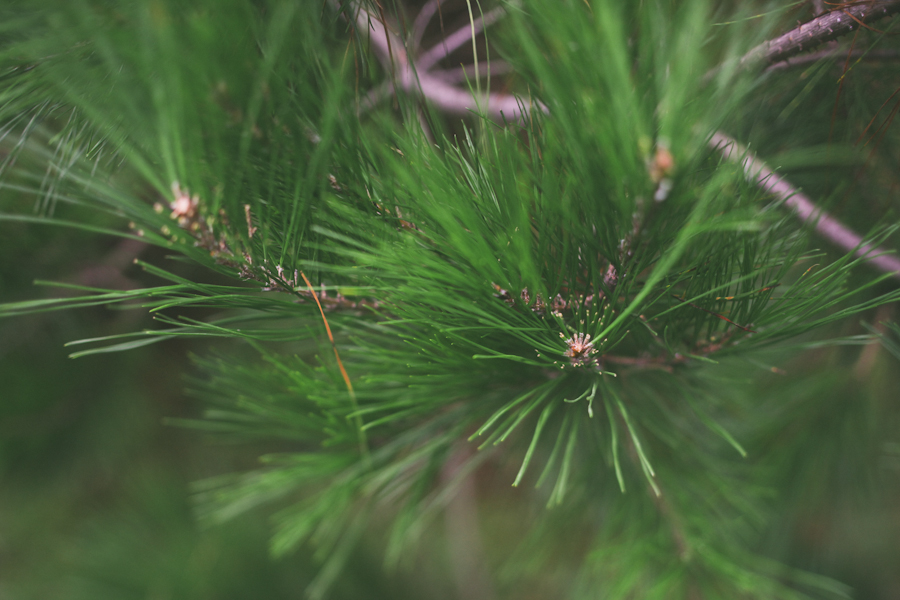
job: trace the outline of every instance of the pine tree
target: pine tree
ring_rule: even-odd
[[[209,406],[203,419],[178,423],[263,449],[256,466],[196,483],[198,515],[214,524],[251,510],[273,511],[271,552],[278,557],[310,544],[321,564],[308,597],[325,598],[360,545],[375,546],[389,569],[408,567],[432,547],[442,517],[462,597],[757,598],[841,597],[849,591],[834,579],[778,560],[780,522],[841,482],[861,491],[885,485],[880,464],[896,459],[896,410],[869,398],[848,408],[855,387],[896,384],[871,366],[879,342],[900,359],[889,306],[900,298],[892,192],[896,190],[896,50],[891,31],[900,2],[821,3],[534,0],[487,5],[467,2],[384,3],[218,0],[62,1],[7,3],[3,20],[0,184],[8,206],[30,197],[34,210],[4,210],[2,220],[61,225],[156,245],[176,260],[204,267],[185,276],[172,261],[136,261],[158,284],[135,290],[80,288],[75,295],[4,304],[2,316],[107,304],[152,312],[155,328],[79,341],[74,356],[121,351],[180,338],[216,338],[220,350],[197,358],[188,387]],[[503,516],[480,528],[472,515],[476,493],[482,510]]]

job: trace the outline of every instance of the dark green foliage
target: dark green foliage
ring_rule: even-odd
[[[157,284],[119,292],[69,283],[78,295],[0,305],[3,316],[100,305],[147,309],[156,321],[152,328],[73,342],[76,357],[191,337],[242,342],[198,360],[189,389],[209,407],[202,419],[171,419],[222,439],[253,444],[259,464],[196,483],[199,515],[209,522],[224,522],[250,510],[274,510],[271,551],[281,557],[310,541],[322,566],[307,592],[324,597],[363,543],[376,544],[390,566],[409,562],[471,474],[489,469],[517,490],[518,511],[531,511],[516,554],[502,565],[501,591],[513,595],[527,572],[547,573],[555,598],[785,598],[844,595],[843,586],[767,557],[760,532],[771,522],[771,490],[788,488],[782,468],[819,454],[828,441],[785,432],[787,422],[827,410],[799,400],[779,405],[791,386],[755,393],[746,383],[787,363],[786,353],[824,345],[823,337],[858,346],[875,338],[847,325],[853,316],[900,299],[890,275],[874,275],[858,257],[816,250],[805,225],[708,144],[716,130],[742,135],[789,173],[828,169],[835,189],[851,193],[861,163],[871,168],[866,190],[887,199],[898,136],[887,131],[872,158],[863,161],[846,139],[873,110],[852,100],[864,81],[843,91],[848,108],[827,122],[828,105],[810,99],[826,81],[826,66],[771,75],[739,58],[767,35],[792,25],[774,3],[741,8],[701,1],[637,3],[546,0],[513,4],[485,50],[512,63],[526,116],[503,124],[474,112],[462,125],[399,91],[396,106],[361,114],[360,98],[390,73],[373,58],[376,51],[354,24],[355,10],[401,17],[409,7],[285,1],[83,2],[6,6],[0,98],[2,162],[3,220],[58,224],[140,240],[207,269],[202,276],[159,261],[136,262]],[[851,217],[869,243],[890,245],[894,230],[876,208]],[[858,44],[879,45],[884,37],[871,32]],[[553,581],[558,561],[572,577]],[[817,113],[790,117],[808,102]],[[861,423],[846,444],[866,436]]]

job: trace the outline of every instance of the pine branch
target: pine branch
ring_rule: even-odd
[[[761,161],[733,139],[717,131],[710,139],[710,146],[718,151],[728,160],[740,163],[748,180],[755,183],[784,202],[804,222],[813,225],[818,233],[838,247],[865,259],[878,269],[900,279],[900,259],[893,255],[886,254],[888,250],[874,247],[864,242],[863,237],[846,226],[827,212],[819,208],[808,198],[784,179],[773,172]]]
[[[440,110],[448,114],[465,115],[481,111],[497,120],[511,122],[524,120],[533,108],[512,95],[491,93],[472,93],[452,85],[440,76],[429,72],[428,68],[443,57],[445,51],[439,47],[427,59],[435,61],[425,66],[410,58],[399,37],[391,31],[386,24],[360,6],[355,4],[353,10],[356,27],[367,34],[372,48],[391,75],[393,81],[406,91],[419,93],[431,102]],[[381,87],[375,94],[368,96],[361,109],[371,107],[384,93],[385,88]],[[501,12],[491,12],[479,22],[487,23],[489,18],[495,20],[501,16]],[[543,105],[536,103],[540,110],[547,111]]]
[[[744,162],[747,178],[780,197],[804,222],[815,223],[815,228],[822,236],[846,251],[855,251],[858,256],[868,256],[875,252],[868,260],[876,268],[900,278],[900,260],[883,254],[886,250],[877,249],[863,243],[862,237],[844,225],[836,218],[815,206],[812,201],[741,148],[740,153],[748,157]],[[752,50],[741,60],[742,64],[756,59],[761,55],[768,61],[774,63],[785,60],[802,50],[805,43],[807,48],[827,42],[853,30],[859,20],[866,23],[875,21],[900,11],[900,0],[893,0],[872,6],[857,6],[826,14]],[[464,27],[447,37],[452,43],[447,46],[438,44],[418,61],[410,62],[407,54],[399,49],[394,55],[398,70],[417,74],[420,92],[450,114],[463,114],[472,110],[470,96],[450,86],[438,75],[425,73],[427,69],[463,43],[470,30]],[[370,29],[370,35],[374,35],[373,46],[383,59],[389,55],[388,48],[399,48],[401,42],[385,27]],[[740,145],[718,131],[709,142],[729,160],[736,160]],[[510,114],[502,108],[518,101],[505,94],[489,94],[487,106],[494,118],[509,118]],[[372,91],[362,106],[368,109],[391,90],[385,85]],[[503,9],[494,9],[477,22],[479,31],[504,15]],[[357,22],[359,26],[370,23],[374,18],[358,16]],[[412,79],[404,78],[404,89],[413,89]],[[544,104],[539,104],[542,111],[548,112]]]
[[[444,38],[430,50],[416,60],[416,67],[421,71],[427,71],[441,60],[445,58],[458,48],[471,41],[474,27],[475,36],[479,34],[487,27],[496,22],[506,14],[506,10],[501,6],[490,11],[482,17],[476,19],[474,25],[467,24]]]
[[[461,83],[476,77],[486,77],[489,73],[492,75],[500,75],[512,72],[512,65],[502,60],[492,60],[488,63],[487,61],[479,61],[479,65],[466,65],[450,69],[431,71],[434,75],[443,79],[449,83]]]
[[[849,33],[865,25],[890,16],[900,11],[900,0],[876,0],[869,2],[859,2],[852,6],[841,7],[815,18],[776,38],[762,43],[751,50],[741,60],[741,64],[751,63],[761,60],[771,64],[786,60],[804,51],[812,49]]]
[[[234,99],[209,101],[210,80],[186,95],[215,117],[206,122],[170,118],[160,137],[184,154],[164,177],[183,176],[194,189],[225,190],[230,203],[205,205],[178,187],[168,220],[163,207],[141,226],[180,226],[178,248],[273,290],[294,293],[294,300],[241,288],[202,286],[174,278],[178,285],[80,300],[82,304],[142,298],[151,310],[200,306],[239,311],[210,322],[191,321],[153,336],[207,335],[305,343],[294,357],[277,348],[262,369],[239,358],[208,388],[223,430],[293,445],[260,471],[260,480],[235,480],[227,513],[311,490],[312,494],[281,513],[275,548],[281,552],[311,538],[330,559],[321,582],[332,581],[366,522],[406,499],[406,516],[395,519],[395,556],[444,507],[452,557],[470,597],[492,595],[470,532],[477,527],[469,455],[488,460],[459,441],[478,426],[487,446],[519,435],[538,417],[515,486],[531,460],[546,462],[538,483],[558,473],[549,504],[584,500],[587,511],[568,511],[579,528],[601,514],[628,524],[618,544],[635,550],[647,539],[630,522],[668,525],[671,552],[652,552],[669,563],[675,554],[691,567],[669,575],[646,568],[652,561],[636,552],[628,570],[649,573],[643,580],[615,572],[622,597],[681,586],[699,597],[706,585],[687,580],[703,575],[705,547],[723,557],[710,532],[726,521],[685,501],[684,489],[719,507],[706,493],[726,487],[724,478],[697,479],[697,458],[718,452],[705,438],[710,432],[738,449],[747,430],[729,432],[738,415],[719,426],[717,416],[738,411],[736,398],[706,399],[699,385],[710,372],[685,365],[726,347],[738,354],[859,312],[899,294],[853,303],[844,285],[853,261],[847,256],[770,294],[801,253],[788,218],[771,225],[756,209],[760,193],[735,182],[735,168],[712,168],[704,137],[691,126],[739,117],[740,85],[696,87],[706,46],[695,45],[709,8],[700,1],[689,11],[658,2],[681,19],[672,21],[625,3],[595,2],[596,22],[575,1],[576,12],[539,11],[536,23],[520,22],[521,48],[555,114],[526,132],[487,127],[462,144],[423,145],[419,131],[351,123],[343,47],[312,44],[259,85],[257,68],[229,82]],[[480,109],[493,118],[523,119],[530,111],[511,95],[471,93],[458,83],[459,73],[431,68],[504,13],[494,10],[419,55],[419,45],[441,0],[428,0],[413,24],[406,44],[380,11],[345,1],[339,8],[384,67],[386,82],[370,93],[366,107],[400,88],[453,115]],[[880,250],[835,220],[727,136],[715,134],[712,145],[752,180],[845,250],[867,257]],[[623,448],[646,478],[659,520],[645,503],[617,495],[612,472],[625,492],[618,456]],[[314,324],[320,315],[352,402],[348,402],[330,365],[314,358]],[[220,147],[222,170],[208,169],[210,152],[226,140],[232,103],[246,133],[237,145]],[[374,299],[350,302],[301,270],[373,292]],[[172,67],[173,87],[160,89],[157,112],[181,101],[170,91],[197,78]],[[720,558],[711,582],[728,598],[737,568]],[[294,66],[308,62],[333,72],[336,90]],[[255,39],[245,55],[281,61],[268,44]],[[328,308],[363,311],[384,306],[375,323]],[[148,145],[148,165],[165,164],[166,150]],[[246,235],[235,236],[219,206],[229,209],[234,225],[246,220]],[[591,403],[606,407],[609,430],[599,427]],[[261,330],[242,326],[263,316],[276,325]],[[762,577],[743,581],[744,588],[770,589]],[[286,110],[268,103],[289,90]],[[613,365],[620,378],[603,378],[603,364]],[[648,456],[658,459],[661,491]],[[234,181],[227,176],[236,167],[247,171]],[[316,302],[317,315],[296,306]],[[602,477],[600,448],[610,461]],[[485,67],[463,67],[478,78]],[[602,70],[589,61],[604,55]],[[286,22],[273,15],[273,30]]]
[[[421,8],[412,26],[410,36],[410,46],[418,48],[429,23],[436,12],[440,11],[440,5],[442,0],[428,0],[425,5]]]

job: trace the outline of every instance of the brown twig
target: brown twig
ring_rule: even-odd
[[[866,24],[877,21],[900,11],[900,0],[873,0],[857,3],[823,14],[772,40],[766,41],[749,51],[741,60],[741,64],[753,63],[761,60],[771,64],[786,60],[804,51],[810,50],[853,31]]]
[[[742,164],[746,178],[781,200],[803,221],[814,226],[816,231],[825,238],[843,250],[852,252],[883,272],[892,274],[896,278],[900,279],[900,260],[896,256],[885,254],[887,250],[864,243],[863,237],[849,228],[825,211],[819,208],[807,197],[781,177],[772,172],[766,165],[733,139],[717,131],[710,139],[710,146],[722,154],[728,160]]]
[[[491,75],[500,75],[512,72],[512,67],[509,63],[499,60],[491,60],[489,63],[482,61],[477,65],[466,65],[450,69],[433,71],[431,73],[449,83],[460,83],[470,79],[486,77],[489,71]]]
[[[429,0],[423,5],[415,19],[410,34],[410,43],[412,47],[419,47],[420,44],[428,25],[435,13],[440,10],[440,5],[442,0]]]
[[[481,61],[478,66],[474,65],[467,65],[451,69],[431,71],[431,75],[450,85],[465,82],[470,79],[485,77],[488,73],[488,65]],[[394,91],[394,85],[392,81],[388,80],[370,90],[359,103],[357,116],[361,116],[377,106],[382,101],[393,95]],[[513,67],[504,61],[491,61],[489,66],[491,75],[502,75],[510,72]],[[461,113],[465,111],[461,107],[457,112]],[[495,94],[494,97],[500,96]]]
[[[399,38],[383,22],[360,6],[354,5],[353,10],[356,27],[365,36],[381,62],[390,73],[394,82],[406,91],[420,94],[434,104],[436,108],[448,114],[464,115],[482,111],[493,119],[511,122],[524,120],[533,108],[546,112],[546,107],[539,103],[529,104],[511,95],[495,93],[474,93],[454,86],[411,59]],[[499,18],[501,14],[491,12],[478,22],[483,23]],[[370,104],[379,100],[377,95],[368,99]]]
[[[490,11],[481,18],[475,20],[473,25],[468,24],[447,36],[439,43],[426,52],[416,60],[416,67],[422,71],[426,71],[460,47],[471,41],[473,32],[477,35],[487,27],[496,22],[506,14],[504,7],[499,7]]]

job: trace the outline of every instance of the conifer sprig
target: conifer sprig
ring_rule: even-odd
[[[740,18],[720,28],[707,1],[641,4],[547,0],[493,7],[423,53],[421,41],[438,4],[427,2],[406,36],[378,4],[208,1],[185,8],[174,2],[55,4],[50,20],[23,4],[15,8],[30,25],[29,36],[8,41],[1,55],[10,78],[0,115],[5,156],[0,184],[7,197],[30,196],[47,222],[106,232],[130,222],[129,236],[169,249],[233,284],[205,283],[142,261],[140,266],[166,283],[130,291],[81,289],[83,296],[0,305],[0,316],[113,303],[151,311],[160,329],[77,342],[106,344],[74,355],[123,350],[180,336],[240,339],[259,351],[259,365],[231,355],[198,360],[205,375],[191,385],[211,408],[196,427],[238,438],[288,443],[290,450],[261,456],[259,469],[198,483],[202,515],[220,521],[262,505],[278,505],[272,549],[278,555],[311,540],[326,565],[310,594],[322,595],[376,514],[391,515],[383,537],[389,564],[399,563],[434,521],[466,474],[487,463],[542,505],[567,509],[547,514],[533,533],[535,563],[565,545],[553,532],[577,531],[587,552],[571,559],[579,575],[564,591],[574,597],[591,596],[602,577],[610,597],[719,595],[792,598],[804,587],[840,593],[838,586],[782,568],[752,553],[759,481],[742,462],[756,427],[752,402],[728,390],[734,363],[900,297],[889,284],[900,263],[888,255],[871,260],[887,274],[860,282],[853,274],[894,232],[884,227],[863,238],[846,229],[832,237],[848,254],[834,258],[810,250],[805,225],[778,210],[782,203],[822,230],[836,221],[718,132],[753,129],[746,111],[767,103],[764,80],[745,59],[749,48],[785,48],[783,43],[764,45]],[[503,56],[519,95],[456,82],[437,64],[491,25],[500,27]],[[401,119],[376,104],[391,93],[397,96]],[[452,134],[448,114],[472,118]],[[480,449],[457,461],[461,439]],[[442,465],[456,461],[459,476],[441,478]],[[474,78],[490,72],[475,56]],[[195,308],[213,309],[214,315],[196,318]],[[13,212],[0,218],[34,220]]]

